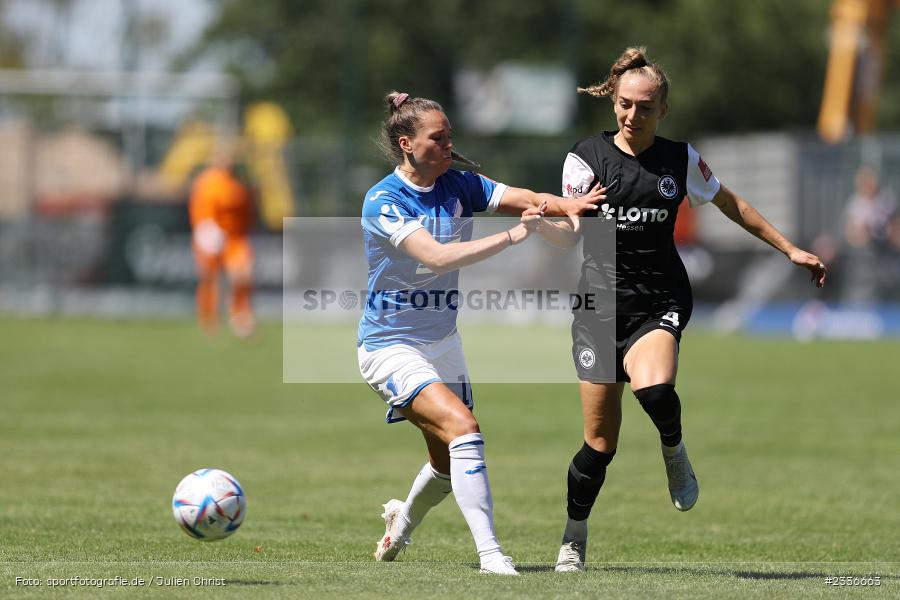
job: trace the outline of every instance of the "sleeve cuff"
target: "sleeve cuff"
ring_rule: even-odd
[[[403,225],[403,226],[391,235],[390,240],[391,244],[395,247],[399,247],[403,240],[415,231],[424,227],[419,220],[412,220]]]
[[[708,193],[702,195],[692,194],[688,193],[689,199],[689,204],[692,209],[709,203],[715,198],[721,188],[721,184],[718,179],[712,176],[711,186],[709,189]]]
[[[498,209],[503,195],[508,188],[507,184],[498,183],[494,189],[487,206],[487,212],[492,213]]]

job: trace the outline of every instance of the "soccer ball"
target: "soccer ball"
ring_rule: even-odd
[[[211,541],[223,539],[231,535],[239,528],[246,514],[246,498],[242,488],[235,477],[224,471],[212,468],[205,468],[193,472],[184,477],[176,487],[172,503],[173,513],[176,521],[187,534],[196,539],[203,541]]]

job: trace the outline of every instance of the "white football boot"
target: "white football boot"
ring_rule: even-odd
[[[411,542],[406,533],[409,527],[409,522],[405,514],[405,503],[397,499],[393,499],[383,505],[384,513],[381,515],[385,522],[385,532],[382,538],[378,541],[374,555],[376,561],[393,561],[402,550]]]
[[[489,556],[482,560],[480,572],[482,573],[515,576],[520,575],[516,570],[511,557],[502,554],[498,552]]]
[[[556,572],[572,572],[585,570],[586,540],[572,541],[563,543],[560,549],[555,569]]]
[[[668,487],[673,504],[678,511],[689,511],[697,501],[699,494],[699,486],[687,454],[683,441],[674,448],[663,447],[663,455],[668,481]]]

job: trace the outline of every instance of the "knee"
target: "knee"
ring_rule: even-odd
[[[447,444],[454,439],[464,435],[475,433],[480,433],[480,429],[474,415],[466,407],[462,406],[452,412],[442,425],[442,431],[444,440]]]
[[[198,283],[201,285],[210,285],[216,282],[218,273],[214,268],[203,267],[197,269]]]
[[[615,448],[608,451],[601,451],[594,448],[586,442],[585,442],[579,452],[574,456],[570,466],[570,476],[583,484],[589,484],[594,483],[598,485],[602,485],[607,468],[612,461],[615,455]]]
[[[480,433],[480,429],[477,422],[472,414],[468,413],[467,415],[459,415],[458,417],[454,417],[448,425],[448,431],[451,440],[460,436],[475,433]]]
[[[230,272],[229,274],[232,285],[236,287],[248,287],[252,285],[252,274],[249,270],[235,269]]]
[[[680,412],[680,400],[675,390],[675,386],[671,384],[659,384],[634,390],[634,394],[645,411],[652,419],[670,419],[676,417]]]
[[[597,435],[585,435],[585,445],[586,445],[593,450],[602,453],[614,453],[617,446],[617,440],[610,437]]]

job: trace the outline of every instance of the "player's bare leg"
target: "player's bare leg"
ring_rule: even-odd
[[[235,336],[241,339],[248,339],[255,333],[255,318],[252,307],[252,290],[253,286],[252,273],[252,260],[248,253],[232,258],[228,265],[228,271],[231,287],[231,296],[229,306],[229,321],[231,329]]]
[[[442,441],[439,437],[428,431],[422,430],[422,433],[425,440],[428,451],[430,466],[440,473],[449,474],[450,466],[450,458],[448,445]]]
[[[597,451],[604,452],[612,452],[616,450],[622,419],[622,410],[621,401],[625,383],[592,383],[581,381],[580,386],[580,395],[584,428],[584,441]]]
[[[681,424],[681,404],[675,389],[678,360],[678,345],[672,334],[665,330],[659,329],[649,332],[636,341],[625,356],[624,367],[631,380],[632,390],[660,433],[661,445],[672,503],[679,511],[686,511],[693,507],[699,497],[699,487],[682,439]]]
[[[660,384],[675,384],[678,364],[678,345],[674,336],[666,330],[658,329],[649,332],[639,338],[632,346],[624,356],[623,366],[631,381],[632,390],[639,389]]]
[[[196,292],[196,305],[198,321],[202,329],[206,334],[211,336],[216,334],[218,330],[218,273],[215,269],[198,267],[198,282]]]
[[[480,432],[477,422],[473,414],[457,395],[445,384],[438,382],[434,382],[423,388],[410,405],[396,410],[421,430],[446,445],[459,436]]]
[[[587,520],[597,496],[605,480],[606,469],[614,456],[622,420],[621,401],[624,383],[592,383],[581,381],[580,393],[584,426],[584,444],[570,464],[568,475],[568,517],[555,570],[559,572],[578,571],[584,570],[588,529]]]

